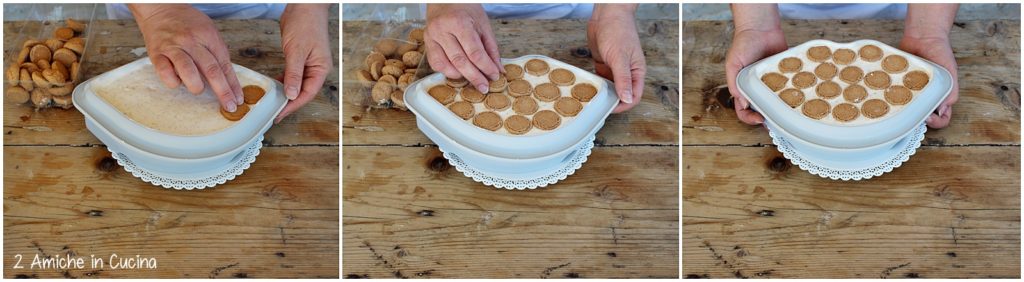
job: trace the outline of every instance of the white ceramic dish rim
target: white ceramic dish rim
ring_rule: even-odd
[[[407,107],[427,124],[451,142],[466,148],[465,152],[469,152],[495,159],[507,160],[514,159],[537,159],[574,149],[576,144],[596,133],[619,101],[610,81],[571,65],[546,56],[538,55],[527,55],[516,58],[502,59],[503,63],[513,61],[523,61],[536,58],[546,60],[553,68],[564,68],[573,72],[577,77],[584,76],[589,80],[598,82],[598,93],[575,118],[571,123],[565,124],[555,130],[542,134],[526,136],[510,136],[496,133],[479,128],[462,120],[457,120],[455,116],[450,114],[445,106],[438,103],[427,95],[425,89],[426,85],[434,85],[444,79],[443,74],[436,73],[423,78],[408,86],[404,94]]]
[[[761,60],[743,69],[738,76],[737,83],[741,93],[750,103],[753,108],[764,116],[766,122],[774,124],[776,128],[784,130],[795,139],[826,148],[841,149],[855,149],[886,145],[907,135],[929,116],[951,92],[951,75],[941,66],[875,40],[860,40],[848,43],[837,43],[832,41],[819,39],[808,41],[786,51]],[[880,121],[859,125],[832,125],[807,118],[784,103],[761,81],[759,76],[765,69],[776,66],[778,61],[786,57],[800,55],[793,53],[810,45],[837,45],[857,50],[859,46],[870,44],[878,46],[888,53],[895,53],[906,57],[912,65],[931,67],[932,78],[928,85],[916,94],[914,100],[900,111]],[[749,95],[749,93],[763,93],[760,95]],[[937,92],[944,94],[933,95]]]
[[[226,155],[234,154],[250,144],[271,126],[274,118],[283,110],[287,100],[283,95],[283,84],[240,65],[233,65],[240,75],[252,76],[268,89],[267,94],[250,111],[243,119],[225,129],[206,135],[188,136],[172,135],[152,129],[132,120],[94,93],[91,88],[93,83],[151,64],[148,58],[142,58],[133,62],[83,82],[75,88],[73,95],[73,103],[85,117],[91,120],[107,134],[139,152],[169,160],[194,160],[198,161],[218,159]],[[210,91],[208,86],[205,91]]]

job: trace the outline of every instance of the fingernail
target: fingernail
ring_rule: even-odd
[[[630,90],[626,90],[628,91],[625,91],[623,99],[622,99],[624,103],[630,104],[633,103],[633,99],[632,94]]]
[[[227,111],[233,113],[237,110],[237,105],[233,104],[234,103],[229,103],[227,106]]]
[[[948,105],[944,107],[944,112],[943,110],[942,116],[949,116],[951,113],[951,105]]]
[[[294,86],[288,86],[286,90],[286,97],[290,100],[294,100],[298,95],[299,90],[298,87]]]
[[[489,91],[489,86],[486,84],[479,84],[476,86],[481,93],[488,93]]]

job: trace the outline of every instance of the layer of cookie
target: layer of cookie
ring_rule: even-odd
[[[858,108],[867,100],[876,99],[886,101],[885,92],[889,87],[906,84],[904,77],[913,72],[917,77],[906,80],[920,87],[912,92],[910,99],[919,94],[920,88],[927,84],[927,80],[931,78],[930,70],[924,66],[917,65],[908,57],[899,54],[886,47],[880,45],[881,56],[872,48],[870,54],[877,57],[875,61],[865,61],[859,53],[861,45],[831,44],[813,44],[797,50],[790,50],[772,63],[766,65],[759,78],[763,82],[774,82],[768,87],[775,90],[773,94],[777,96],[785,89],[793,88],[802,89],[805,94],[805,101],[815,98],[821,98],[828,102],[831,108],[843,103],[849,103],[842,94],[830,98],[817,95],[817,86],[825,82],[829,82],[839,86],[840,91],[850,88],[851,82],[843,80],[841,71],[848,67],[855,67],[861,70],[859,79],[853,79],[855,84],[863,87],[868,94],[854,103]],[[856,125],[870,123],[892,115],[900,111],[910,101],[905,96],[901,96],[889,106],[889,110],[880,117],[872,118],[860,115],[848,121],[841,121],[830,115],[822,117],[818,121],[839,125]],[[794,78],[797,73],[812,72],[817,79],[811,87],[801,88],[807,84],[794,85]],[[851,62],[837,62],[835,52],[841,49],[851,49],[854,56]],[[812,59],[809,53],[811,48],[827,46],[832,53],[832,58],[822,60],[825,54],[821,48],[815,49],[821,57]],[[799,68],[782,70],[783,60],[787,60],[787,67],[798,65],[791,58],[800,58]],[[819,68],[823,64],[833,64],[837,71],[831,79],[821,79],[831,76],[831,67]],[[780,76],[765,81],[765,75]],[[797,79],[797,82],[806,83],[807,79]],[[885,63],[896,66],[883,67]],[[883,59],[897,54],[888,60]],[[799,112],[799,107],[793,109]]]
[[[533,120],[533,116],[537,113],[544,111],[556,112],[555,99],[549,102],[537,98],[536,93],[519,97],[511,95],[511,81],[509,87],[501,94],[509,97],[512,103],[509,107],[500,110],[496,110],[486,107],[485,102],[472,103],[475,113],[494,112],[504,121],[513,116],[520,115]],[[589,75],[582,75],[574,72],[575,79],[574,83],[564,86],[556,86],[559,90],[559,97],[572,97],[572,88],[584,84],[592,85],[599,94],[604,83],[588,80]],[[560,67],[553,62],[547,62],[550,69],[548,73],[538,76],[523,72],[522,80],[530,84],[530,87],[535,88],[542,84],[550,82],[549,74],[553,70],[566,67]],[[552,131],[532,126],[525,134],[514,134],[504,126],[495,130],[494,133],[513,136],[527,136],[547,133]],[[536,110],[531,107],[525,107],[532,111],[531,115],[523,113],[524,107],[515,107],[515,99],[532,99],[536,104]],[[559,127],[570,123],[577,117],[560,115]],[[517,65],[525,68],[525,64],[528,59],[512,61],[505,60],[502,65]],[[461,94],[467,88],[459,88],[452,102],[467,101]],[[429,89],[434,85],[425,85],[423,89]],[[588,103],[582,103],[584,110]],[[464,122],[472,123],[472,118]],[[491,93],[486,95],[495,95]],[[520,112],[516,112],[517,108]]]

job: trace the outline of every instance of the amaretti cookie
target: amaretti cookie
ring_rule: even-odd
[[[804,115],[813,119],[821,119],[829,113],[830,109],[830,105],[826,101],[819,99],[813,99],[804,103],[801,108],[801,111]]]
[[[447,85],[439,85],[432,87],[428,90],[428,94],[433,98],[442,104],[447,105],[453,102],[455,97],[455,89]],[[386,92],[390,94],[390,90]],[[380,85],[380,83],[377,84]]]
[[[593,85],[589,83],[582,83],[574,85],[571,89],[571,96],[577,99],[582,102],[589,102],[592,98],[596,96],[597,92],[597,88]]]
[[[485,95],[478,90],[474,87],[466,87],[461,89],[460,95],[463,100],[473,103],[480,103],[484,101]]]
[[[908,73],[904,75],[903,80],[903,85],[912,90],[922,90],[926,86],[929,81],[929,76],[924,72],[915,70]]]
[[[539,108],[537,101],[533,98],[529,96],[524,96],[522,97],[517,97],[513,102],[512,107],[513,111],[518,114],[525,115],[530,115],[536,113]]]
[[[823,62],[828,60],[832,57],[832,52],[830,48],[826,46],[816,46],[808,49],[807,54],[808,59],[815,62]]]
[[[864,116],[872,119],[881,117],[887,114],[890,108],[889,104],[879,99],[872,99],[864,102],[861,109]]]
[[[861,47],[858,53],[861,59],[865,61],[872,62],[876,62],[882,58],[883,52],[880,47],[873,45],[866,45]]]
[[[512,134],[517,135],[521,135],[529,132],[532,127],[532,122],[528,117],[521,115],[514,115],[507,118],[504,122],[504,126],[507,131]]]
[[[474,106],[470,102],[464,101],[459,101],[451,103],[448,107],[450,111],[464,120],[468,120],[474,116],[475,112]]]
[[[766,74],[761,77],[762,82],[764,82],[767,87],[773,91],[778,91],[784,88],[788,82],[789,79],[785,76],[781,74],[772,72]]]
[[[546,74],[550,71],[549,66],[544,60],[538,59],[530,59],[525,65],[525,69],[528,74],[535,76],[541,76]]]
[[[496,131],[502,127],[502,118],[495,112],[488,111],[477,114],[473,119],[472,123],[477,126],[484,129],[491,131]]]
[[[511,99],[507,95],[500,93],[490,93],[486,95],[483,103],[486,108],[496,111],[501,111],[506,109],[511,106]]]
[[[824,81],[816,86],[815,91],[818,97],[826,99],[830,99],[835,97],[842,93],[841,86],[837,83],[832,81]]]
[[[552,102],[561,97],[561,92],[560,88],[556,85],[552,83],[544,83],[539,85],[534,88],[534,96],[539,100],[545,102]]]
[[[842,103],[835,106],[832,110],[832,114],[835,119],[842,122],[846,122],[851,121],[855,119],[859,116],[859,109],[855,105],[848,103]]]
[[[563,116],[568,117],[572,117],[577,115],[581,111],[583,107],[582,103],[574,98],[570,97],[561,97],[555,101],[554,108],[557,113]]]
[[[904,86],[900,85],[895,85],[888,88],[884,93],[885,101],[894,105],[904,105],[910,102],[913,96],[911,90]]]
[[[549,75],[549,80],[553,83],[559,86],[569,86],[575,83],[575,75],[570,71],[562,68],[558,68],[551,71]]]
[[[533,115],[533,125],[537,128],[543,130],[552,130],[560,126],[561,120],[561,116],[553,111],[549,110],[542,110]]]
[[[520,65],[516,64],[506,64],[502,67],[504,68],[507,79],[515,80],[524,78],[523,77],[524,71],[522,67]]]
[[[521,79],[516,79],[518,80],[513,80],[509,82],[508,86],[508,90],[509,94],[515,97],[523,96],[527,96],[531,95],[533,91],[533,87],[528,81]]]
[[[801,70],[803,65],[802,61],[798,58],[794,57],[783,58],[779,63],[778,68],[780,72],[785,73],[793,73]]]
[[[832,58],[835,63],[842,65],[848,65],[854,62],[856,59],[857,53],[850,49],[842,48],[836,50],[833,54]]]
[[[788,105],[793,108],[795,108],[804,102],[805,97],[803,92],[797,89],[791,88],[787,88],[779,93],[779,97]]]

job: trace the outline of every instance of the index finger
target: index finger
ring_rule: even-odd
[[[482,73],[490,80],[496,80],[500,72],[500,68],[491,55],[485,48],[479,33],[464,30],[454,34],[460,44],[466,55],[477,69]]]
[[[239,103],[227,81],[224,71],[220,64],[209,50],[203,47],[197,47],[190,50],[190,54],[195,60],[197,66],[211,88],[215,95],[221,103],[225,110],[232,112]]]

